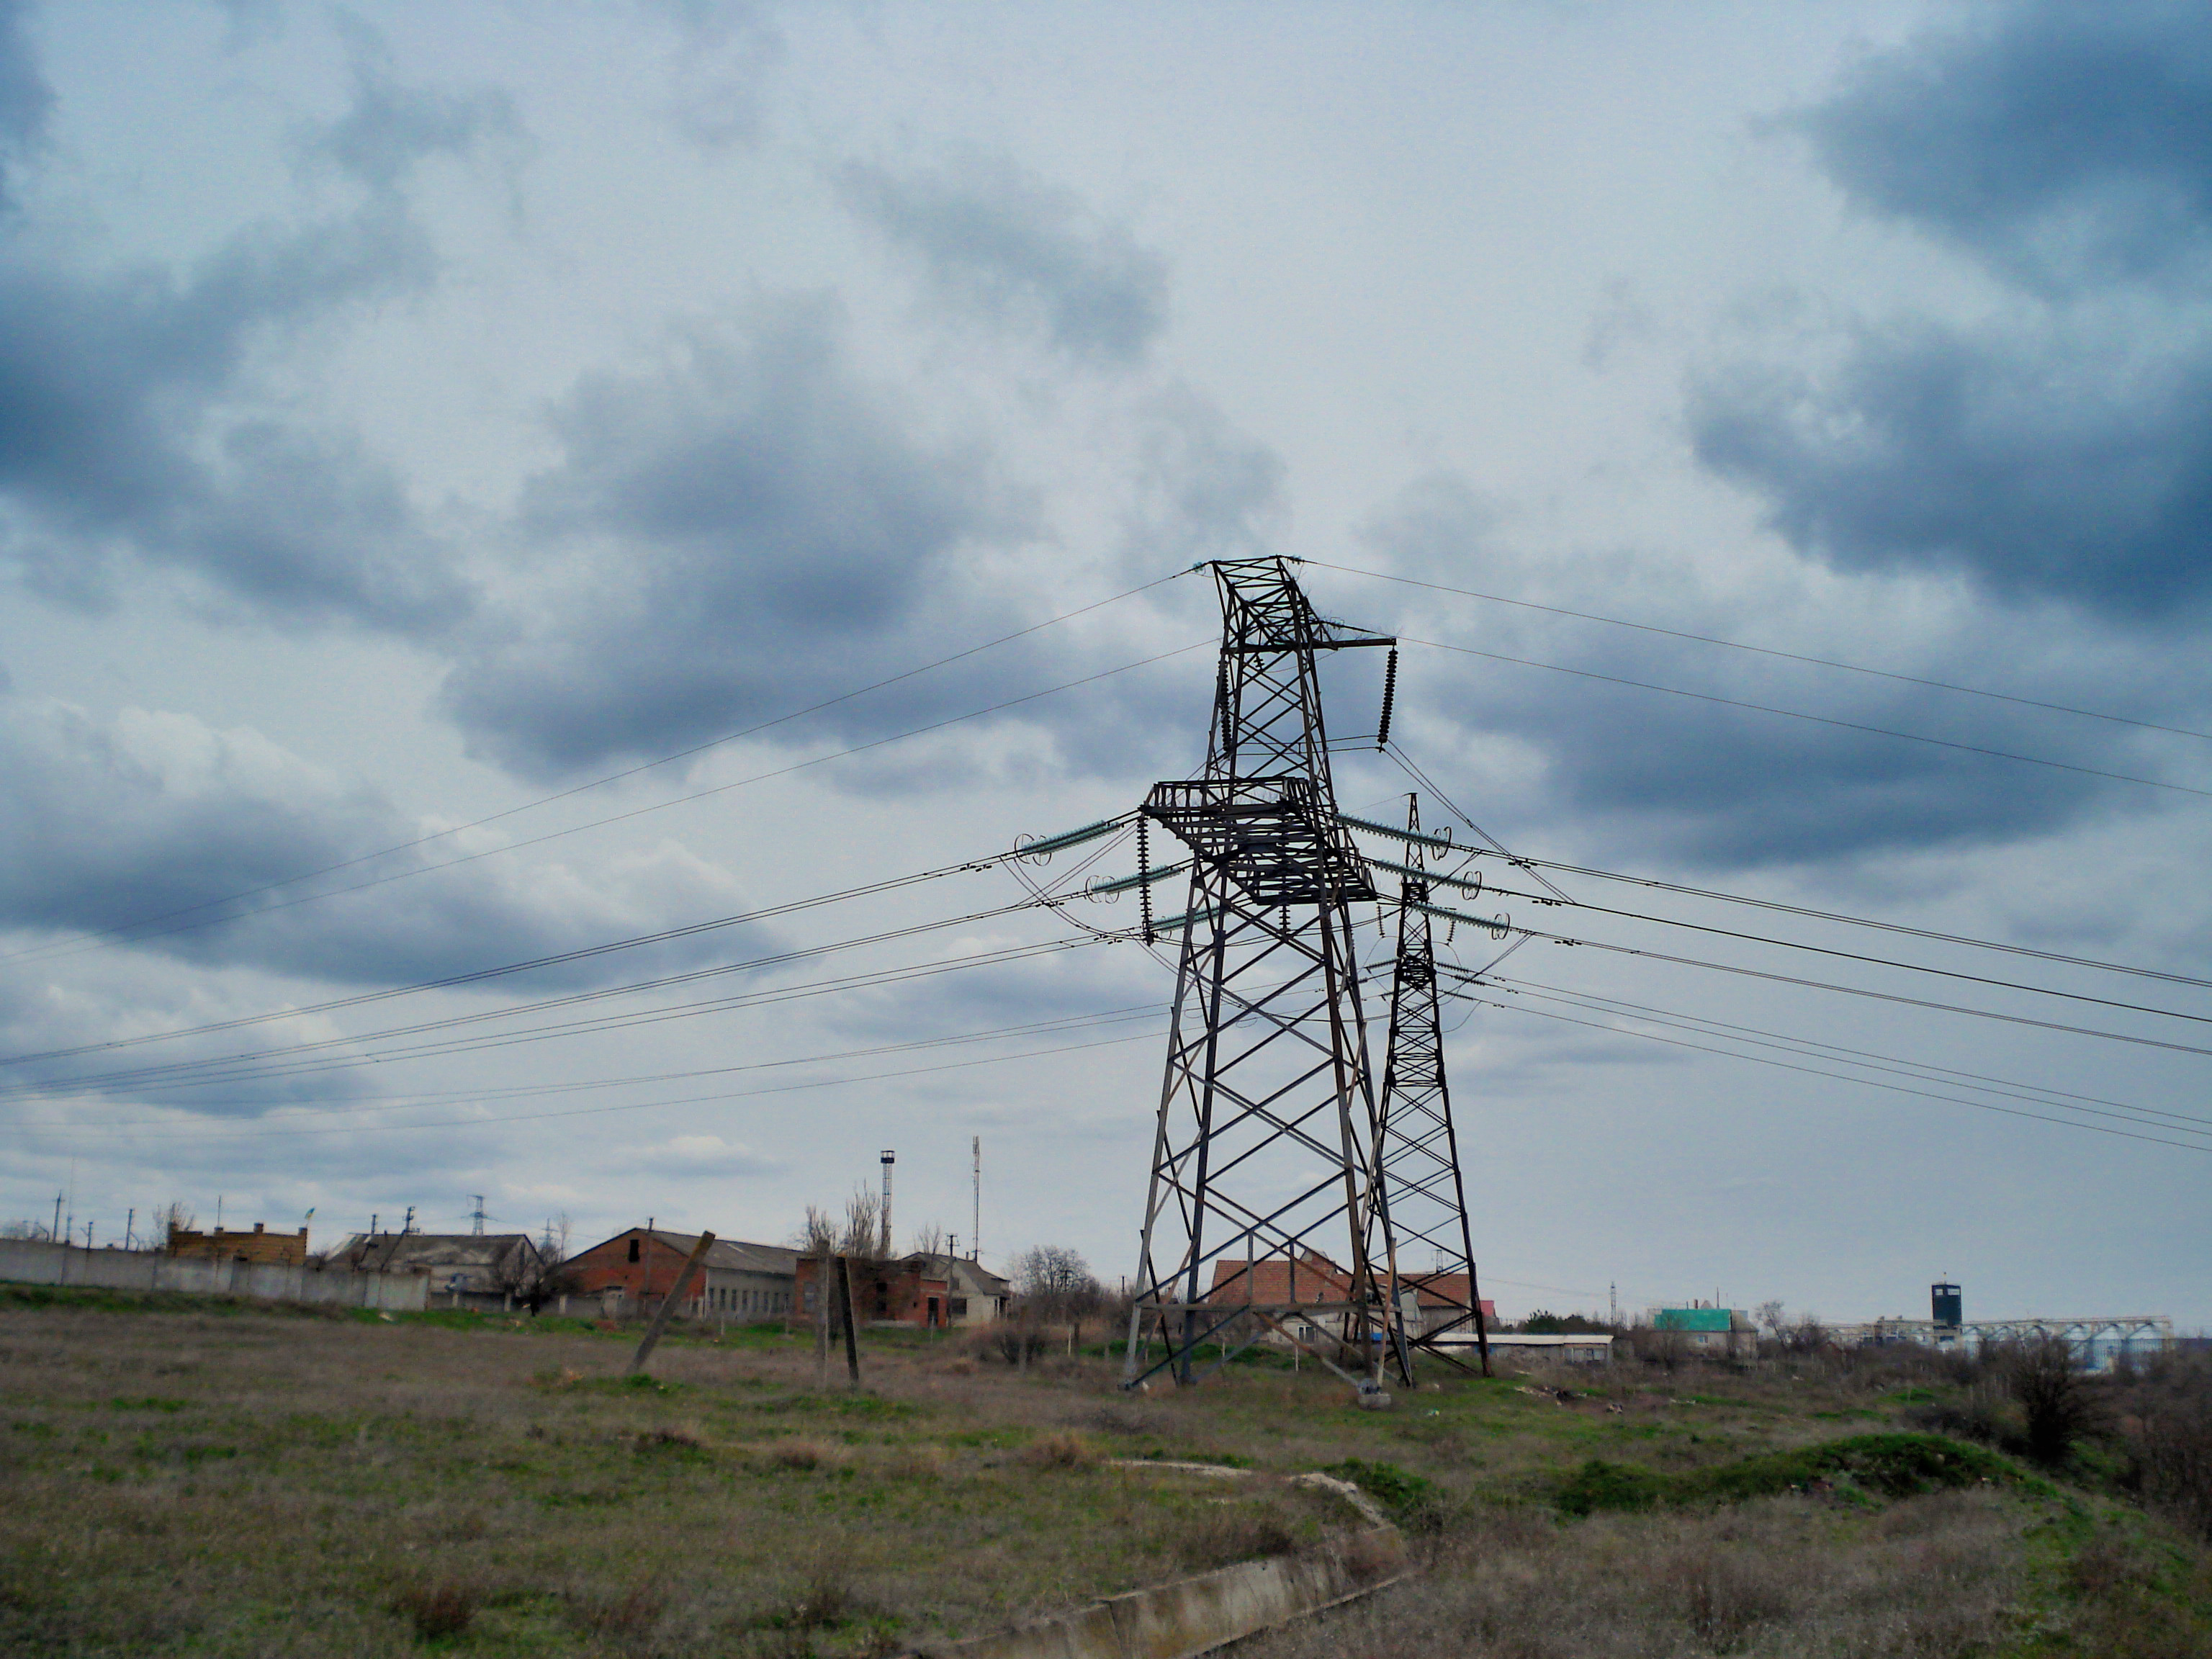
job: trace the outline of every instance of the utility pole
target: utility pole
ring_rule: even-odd
[[[133,1246],[135,1216],[135,1206],[127,1210],[125,1236],[124,1248],[128,1252]]]
[[[882,1194],[880,1220],[880,1257],[887,1261],[892,1256],[892,1217],[893,1170],[896,1154],[893,1149],[884,1149],[880,1155],[882,1172]]]
[[[980,1133],[971,1137],[973,1211],[970,1238],[971,1243],[971,1257],[980,1264],[981,1158]]]
[[[1417,797],[1408,794],[1406,830],[1391,832],[1405,848],[1403,864],[1389,864],[1399,879],[1397,940],[1378,1132],[1376,1221],[1387,1218],[1397,1239],[1432,1251],[1435,1268],[1397,1281],[1431,1303],[1439,1318],[1432,1323],[1424,1315],[1419,1330],[1397,1349],[1403,1377],[1411,1383],[1411,1350],[1428,1353],[1464,1370],[1445,1345],[1462,1346],[1470,1327],[1475,1337],[1483,1376],[1491,1376],[1490,1358],[1465,1200],[1464,1186],[1446,1076],[1429,904],[1432,877],[1427,863],[1431,854],[1449,855],[1451,841],[1422,832]],[[1442,880],[1463,888],[1479,884],[1447,876]]]
[[[1365,862],[1337,818],[1317,672],[1321,653],[1394,642],[1318,616],[1280,558],[1212,563],[1224,621],[1204,775],[1154,787],[1142,812],[1188,848],[1191,875],[1186,913],[1157,924],[1158,934],[1180,942],[1177,979],[1134,1285],[1124,1387],[1165,1370],[1188,1383],[1202,1344],[1220,1343],[1225,1364],[1231,1326],[1241,1322],[1241,1348],[1269,1329],[1299,1345],[1291,1320],[1335,1322],[1362,1377],[1315,1355],[1365,1395],[1378,1395],[1382,1353],[1373,1336],[1396,1325],[1390,1217],[1375,1194],[1377,1122],[1349,905],[1377,896]],[[1289,1278],[1311,1274],[1303,1300]],[[1152,1337],[1164,1340],[1165,1357],[1151,1357]]]
[[[55,1219],[49,1234],[50,1240],[55,1242],[66,1242],[62,1236],[64,1194],[58,1192],[55,1208]]]

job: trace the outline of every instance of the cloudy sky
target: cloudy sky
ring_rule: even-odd
[[[2212,833],[2212,14],[2168,4],[770,5],[0,3],[0,1215],[51,1219],[54,1197],[102,1243],[162,1203],[331,1237],[413,1207],[432,1230],[571,1218],[579,1243],[643,1220],[775,1240],[898,1154],[898,1223],[969,1236],[969,1146],[983,1138],[986,1258],[1064,1242],[1111,1279],[1132,1267],[1170,973],[1110,930],[1132,908],[1040,910],[1014,874],[958,866],[1115,811],[1200,762],[1217,617],[1200,560],[1291,555],[1324,611],[1406,637],[1395,736],[1461,815],[1538,858],[2018,947],[2012,954],[1553,871],[1580,911],[1502,900],[1531,927],[1689,960],[1529,943],[1449,1040],[1480,1259],[1506,1311],[1711,1296],[1855,1317],[1917,1313],[1939,1275],[1964,1283],[1970,1316],[2160,1312],[2211,1323]],[[1390,759],[1346,753],[1337,781],[1348,811],[1397,811],[1409,779]],[[1374,662],[1331,672],[1334,729],[1373,729]]]

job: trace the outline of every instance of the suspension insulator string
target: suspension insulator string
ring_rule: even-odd
[[[1395,685],[1399,664],[1399,649],[1393,646],[1388,654],[1376,746],[1379,752],[1387,749],[1395,702]]]
[[[1144,942],[1149,947],[1155,942],[1150,890],[1147,828],[1147,820],[1140,815],[1137,823],[1137,844],[1139,884],[1141,930]]]

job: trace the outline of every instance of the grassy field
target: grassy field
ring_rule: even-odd
[[[2212,1656],[2212,1566],[2202,1545],[2112,1494],[2110,1459],[2037,1475],[1996,1450],[1911,1431],[1962,1388],[1873,1368],[1659,1372],[1629,1366],[1562,1401],[1542,1377],[1446,1382],[1364,1413],[1328,1377],[1245,1364],[1200,1389],[1123,1395],[1102,1354],[1042,1359],[1021,1374],[963,1344],[871,1334],[864,1393],[817,1389],[811,1347],[769,1329],[665,1343],[647,1381],[621,1376],[634,1336],[564,1320],[295,1314],[111,1295],[0,1291],[0,1652],[10,1655],[822,1655],[888,1653],[1227,1561],[1309,1546],[1353,1518],[1281,1477],[1317,1468],[1349,1473],[1387,1502],[1416,1540],[1426,1569],[1415,1582],[1249,1647],[1253,1655],[2098,1654]],[[1249,1472],[1232,1481],[1118,1466],[1124,1459],[1231,1463]]]

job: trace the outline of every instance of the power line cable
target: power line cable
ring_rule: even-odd
[[[1491,982],[1510,988],[1515,994],[1598,1013],[1626,1018],[1744,1043],[1911,1078],[1920,1082],[1942,1082],[2020,1101],[2182,1133],[2212,1134],[2212,1120],[2116,1103],[2117,1109],[2069,1104],[2043,1097],[2051,1092],[2031,1084],[2004,1087],[2003,1080],[1799,1037],[1684,1015],[1668,1018],[1668,1012],[1501,975]]]
[[[683,760],[885,689],[1130,598],[1190,573],[1179,569],[1168,575],[848,692],[634,766],[518,805],[480,818],[267,884],[107,929],[79,935],[76,941],[52,942],[35,950],[45,951],[58,943],[135,943],[136,939],[122,937],[137,928],[254,896],[451,837]],[[0,961],[12,960],[30,951],[0,954]]]
[[[1919,677],[1644,623],[1307,558],[1300,562],[1346,574],[1701,643],[2055,712],[2212,742],[2211,733]]]
[[[1684,1041],[1592,1020],[1582,1020],[1516,1003],[1469,998],[1493,1008],[1525,1013],[1589,1028],[1812,1075],[1820,1076],[1887,1091],[1946,1102],[1988,1111],[2212,1155],[2212,1148],[2073,1120],[2050,1117],[2011,1108],[1889,1084]],[[1445,995],[1465,996],[1463,992],[1446,992]]]
[[[69,945],[33,947],[0,960],[67,956],[121,944],[136,944],[236,921],[246,921],[295,907],[360,891],[507,854],[788,775],[997,713],[1199,650],[1214,648],[1216,642],[1209,638],[1036,691],[803,761],[551,832],[446,860],[258,908],[240,916],[215,918],[122,939],[99,939]]]
[[[1603,1006],[1601,1012],[1625,1010],[1633,1013],[1668,1015],[1717,1028],[1723,1032],[1744,1032],[1757,1036],[1773,1036],[1843,1054],[1874,1059],[1898,1059],[1873,1051],[1856,1049],[1808,1038],[1786,1036],[1679,1011],[1644,1005],[1584,990],[1572,990],[1513,976],[1487,974],[1497,983],[1555,992]],[[2191,1122],[2212,1123],[2212,1120],[2103,1097],[2088,1096],[2039,1085],[1923,1062],[1899,1060],[1899,1063],[1978,1084],[1989,1084],[2032,1091],[2055,1098],[2044,1103],[2079,1102]]]
[[[1572,899],[1558,899],[1509,889],[1485,887],[1486,896],[1528,900],[1549,906],[1566,906],[1613,917],[1668,927],[1859,963],[1950,978],[1988,987],[2041,994],[2128,1012],[2163,1016],[2197,1023],[2212,1024],[2212,1016],[2126,1002],[2088,994],[1860,953],[1804,942],[1774,938],[1678,919],[1636,913]]]
[[[2212,990],[2212,981],[2160,969],[2071,955],[1970,936],[1957,935],[1911,926],[1674,883],[1661,879],[1508,853],[1501,855],[1518,867],[1537,866],[1574,875],[1613,881],[1699,898],[1729,902],[1814,920],[1897,933],[1945,944],[1973,947],[2064,964],[2157,980]]]
[[[714,931],[779,917],[857,897],[873,896],[951,874],[988,870],[994,860],[987,860],[946,866],[683,926],[498,966],[223,1021],[58,1049],[0,1056],[0,1066],[24,1064],[129,1048],[245,1028],[270,1022],[306,1018],[424,992],[474,985],[496,978],[576,962],[634,948],[671,942]]]
[[[735,972],[763,969],[861,946],[890,942],[1036,908],[1036,902],[1027,900],[988,910],[681,974],[400,1026],[234,1054],[207,1057],[0,1088],[0,1098],[34,1097],[131,1084],[191,1081],[191,1073],[215,1073],[214,1081],[246,1081],[295,1074],[301,1070],[333,1069],[316,1064],[303,1068],[286,1058],[508,1018],[683,984]],[[502,1046],[501,1039],[481,1042],[424,1044],[410,1048],[376,1050],[336,1067],[377,1061],[391,1054]],[[532,1030],[561,1034],[651,1022],[652,1016],[611,1016]],[[706,1009],[781,998],[783,987],[678,1007]]]
[[[999,1028],[780,1060],[552,1085],[538,1085],[361,1098],[330,1104],[303,1104],[295,1099],[275,1103],[301,1115],[336,1117],[383,1111],[404,1112],[450,1104],[457,1101],[495,1101],[502,1103],[645,1084],[673,1082],[815,1064],[824,1064],[1021,1036],[1039,1036],[1152,1018],[1164,1011],[1164,1005],[1152,1004]],[[103,1132],[143,1127],[174,1127],[175,1117],[70,1121],[67,1128]],[[190,1109],[204,1114],[218,1109],[216,1103],[198,1102]]]
[[[1084,1043],[847,1078],[808,1080],[754,1090],[658,1101],[573,1109],[561,1111],[510,1115],[503,1117],[455,1119],[412,1125],[346,1125],[295,1129],[270,1129],[136,1137],[141,1139],[203,1140],[387,1133],[404,1133],[483,1127],[652,1109],[661,1107],[708,1103],[939,1073],[1153,1040],[1156,1034],[1149,1032]]]
[[[1893,729],[1881,727],[1589,671],[1401,635],[1400,642],[1557,672],[1592,680],[1798,720],[1838,728],[1909,741],[2203,798],[2212,798],[2212,789],[2205,789]]]
[[[897,984],[921,978],[1017,962],[1104,942],[1087,938],[1006,949],[945,963],[927,963],[824,981],[773,992],[681,1006],[674,1009],[585,1022],[574,1022],[471,1041],[419,1045],[411,1048],[266,1072],[185,1079],[171,1086],[202,1086],[222,1083],[249,1083],[288,1076],[313,1075],[372,1065],[514,1046],[570,1036],[629,1028],[729,1010],[762,1006]],[[66,1090],[56,1089],[50,1095],[65,1095]]]
[[[1510,932],[1566,946],[1583,947],[1808,988],[1817,989],[1931,1011],[1948,1012],[2066,1034],[2089,1036],[2169,1051],[2212,1057],[2211,1048],[1985,1010],[1711,962],[1594,939],[1567,937],[1507,924],[1502,930],[1497,923],[1431,906],[1418,907],[1431,913],[1490,930],[1497,937]],[[1440,966],[1437,970],[1474,978],[1465,970]]]

